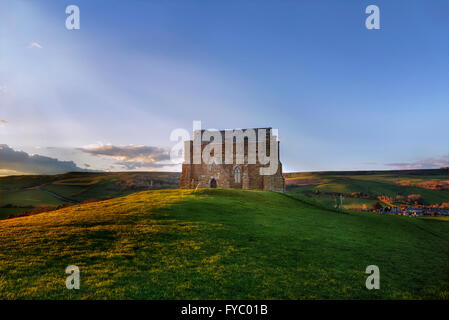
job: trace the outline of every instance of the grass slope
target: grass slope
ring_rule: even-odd
[[[56,207],[63,204],[69,204],[73,202],[77,202],[103,200],[130,194],[137,191],[152,189],[177,188],[179,183],[179,179],[180,173],[172,172],[131,172],[97,173],[74,172],[57,175],[32,175],[0,177],[0,219],[5,218],[13,213],[30,210],[28,206],[38,207],[39,206],[51,206]],[[18,206],[24,208],[4,208],[8,205]],[[56,195],[63,198],[58,198],[53,195]]]
[[[204,189],[196,193],[180,190],[145,191],[110,200],[74,206],[43,214],[0,221],[0,298],[7,299],[29,298],[34,299],[238,299],[370,299],[449,298],[449,222],[436,219],[412,219],[404,217],[327,210],[325,207],[299,195],[287,195],[263,191],[219,190]],[[65,268],[73,263],[81,269],[81,289],[76,291],[65,289]],[[379,266],[381,289],[368,291],[365,287],[365,267],[373,264]]]
[[[285,173],[288,191],[311,196],[316,200],[324,203],[330,206],[334,206],[334,198],[331,194],[348,194],[360,192],[370,195],[373,199],[359,199],[346,197],[344,204],[344,208],[361,208],[364,203],[368,206],[377,201],[375,197],[383,195],[394,197],[398,195],[402,195],[406,197],[412,194],[421,194],[425,205],[440,204],[444,202],[449,202],[449,192],[445,190],[434,190],[421,187],[419,183],[430,182],[445,182],[449,181],[448,169],[424,169],[422,170],[374,171],[309,172]],[[320,196],[311,192],[320,191]],[[300,186],[295,186],[296,182]]]

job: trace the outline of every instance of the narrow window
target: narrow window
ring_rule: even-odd
[[[241,179],[241,171],[239,167],[236,167],[235,170],[234,174],[235,182],[236,183],[240,183]]]

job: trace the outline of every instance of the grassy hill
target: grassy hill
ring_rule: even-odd
[[[126,172],[104,173],[94,173],[74,172],[58,175],[32,175],[0,177],[0,219],[5,218],[12,214],[30,210],[35,207],[43,206],[48,207],[54,207],[87,201],[94,201],[108,199],[129,194],[141,190],[172,188],[177,188],[179,184],[179,179],[180,173],[172,172]]]
[[[333,206],[335,194],[345,194],[344,207],[350,209],[361,209],[364,203],[368,207],[378,200],[378,196],[384,196],[393,197],[392,204],[398,205],[396,198],[401,197],[406,199],[409,195],[418,194],[422,196],[424,205],[438,205],[449,202],[449,173],[447,169],[427,169],[423,170],[372,171],[310,172],[306,172],[288,173],[284,174],[288,191],[301,194],[308,196],[329,206]],[[364,196],[354,195],[358,193]]]
[[[255,191],[204,189],[194,193],[184,190],[145,191],[118,198],[73,206],[43,214],[0,221],[0,298],[5,299],[222,299],[417,299],[423,298],[449,299],[449,222],[442,219],[425,219],[332,210],[300,195]],[[65,267],[73,264],[79,266],[81,273],[81,289],[76,291],[65,289]],[[367,290],[365,268],[374,264],[380,267],[380,290]]]
[[[0,219],[4,219],[13,214],[30,211],[37,207],[53,208],[82,202],[103,200],[126,195],[139,191],[172,188],[178,188],[180,173],[174,172],[117,172],[115,173],[70,173],[59,175],[34,175],[0,177]],[[285,173],[287,191],[304,195],[332,207],[335,203],[335,195],[343,193],[345,197],[344,204],[345,209],[361,210],[364,205],[368,208],[378,200],[385,205],[390,205],[385,199],[379,200],[379,196],[387,196],[392,197],[391,204],[400,205],[396,198],[401,197],[406,200],[409,195],[421,195],[424,205],[440,205],[444,203],[449,204],[449,179],[448,170],[433,170],[372,171]]]

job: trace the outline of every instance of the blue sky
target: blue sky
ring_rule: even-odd
[[[137,146],[146,152],[159,152],[175,144],[169,140],[170,131],[177,128],[192,130],[192,120],[201,120],[204,128],[278,127],[281,140],[281,158],[285,171],[384,169],[436,167],[447,163],[449,140],[449,2],[443,1],[213,1],[7,1],[0,3],[0,141],[11,154],[19,151],[74,162],[78,167],[103,170],[148,169],[170,170],[170,167],[152,167],[153,157],[136,159],[123,154]],[[65,29],[66,5],[80,6],[81,30]],[[365,9],[370,3],[380,7],[380,30],[367,30]],[[0,160],[0,169],[5,173],[21,172],[20,167],[11,168]],[[142,167],[126,166],[122,162],[138,160]],[[112,147],[121,154],[112,154]]]

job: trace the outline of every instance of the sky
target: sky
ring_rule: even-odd
[[[193,120],[200,120],[204,129],[271,127],[279,129],[281,159],[284,171],[409,169],[448,167],[449,128],[449,1],[407,1],[361,0],[335,1],[81,1],[39,1],[3,0],[0,4],[0,175],[24,173],[57,173],[76,170],[180,170],[180,166],[169,162],[168,151],[176,143],[170,140],[170,133],[179,127],[191,132]],[[365,8],[372,3],[380,8],[380,30],[367,30]],[[65,25],[67,5],[77,5],[80,10],[80,30],[68,30]]]

